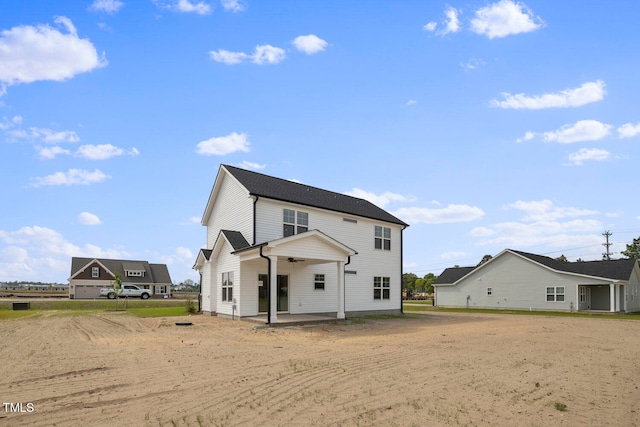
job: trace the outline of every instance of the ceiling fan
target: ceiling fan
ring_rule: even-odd
[[[288,261],[292,263],[301,262],[305,262],[305,260],[303,259],[296,259],[292,257],[290,257],[289,256]]]

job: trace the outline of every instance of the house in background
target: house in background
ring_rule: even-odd
[[[205,314],[246,317],[266,314],[267,323],[276,323],[279,314],[321,314],[343,319],[352,313],[400,313],[402,309],[401,291],[402,275],[402,232],[408,225],[389,213],[365,200],[226,165],[220,165],[202,220],[202,225],[207,226],[207,245],[198,254],[194,267],[201,274],[202,294],[202,309]]]
[[[477,267],[449,268],[443,271],[434,283],[435,293],[435,304],[442,307],[454,307],[553,310],[573,311],[578,310],[602,310],[612,312],[629,312],[640,311],[640,269],[635,259],[625,259],[605,261],[575,262],[564,263],[549,257],[518,251],[506,249],[487,262]]]
[[[116,273],[120,273],[122,284],[132,284],[146,289],[150,289],[155,297],[163,297],[171,293],[171,278],[167,266],[163,264],[152,264],[146,261],[124,260],[73,257],[71,264],[71,274],[69,278],[69,298],[74,299],[89,299],[98,298],[100,288],[112,286]]]

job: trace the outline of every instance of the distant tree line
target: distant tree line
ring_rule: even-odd
[[[430,294],[433,293],[433,282],[438,278],[433,273],[429,273],[422,277],[418,277],[415,273],[403,273],[403,290],[407,291],[418,292],[425,292]]]

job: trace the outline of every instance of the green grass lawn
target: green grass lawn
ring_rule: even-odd
[[[66,300],[44,301],[30,301],[30,310],[21,310],[13,311],[12,301],[0,301],[0,319],[11,319],[32,316],[38,316],[45,312],[67,315],[84,315],[102,312],[107,313],[125,313],[140,317],[156,317],[189,315],[187,308],[187,302],[183,300],[140,300],[136,299],[127,301],[123,300]]]
[[[403,304],[403,312],[448,312],[471,313],[496,314],[506,314],[544,316],[569,317],[589,317],[612,318],[621,319],[640,320],[640,312],[628,313],[609,313],[607,312],[597,313],[553,311],[537,311],[501,309],[482,309],[452,308],[432,307],[429,301],[429,305],[425,304],[413,305]]]

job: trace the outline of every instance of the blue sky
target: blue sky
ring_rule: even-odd
[[[640,145],[640,78],[640,8],[635,1],[589,2],[526,1],[428,2],[168,0],[0,1],[0,150],[3,166],[0,170],[0,281],[25,280],[67,282],[71,256],[141,259],[168,264],[174,282],[198,278],[191,268],[207,234],[199,222],[221,162],[335,191],[367,198],[412,225],[404,233],[404,270],[421,276],[453,265],[476,265],[484,254],[495,255],[506,248],[591,261],[602,257],[605,230],[609,230],[614,254],[640,235],[640,202],[636,194]]]

